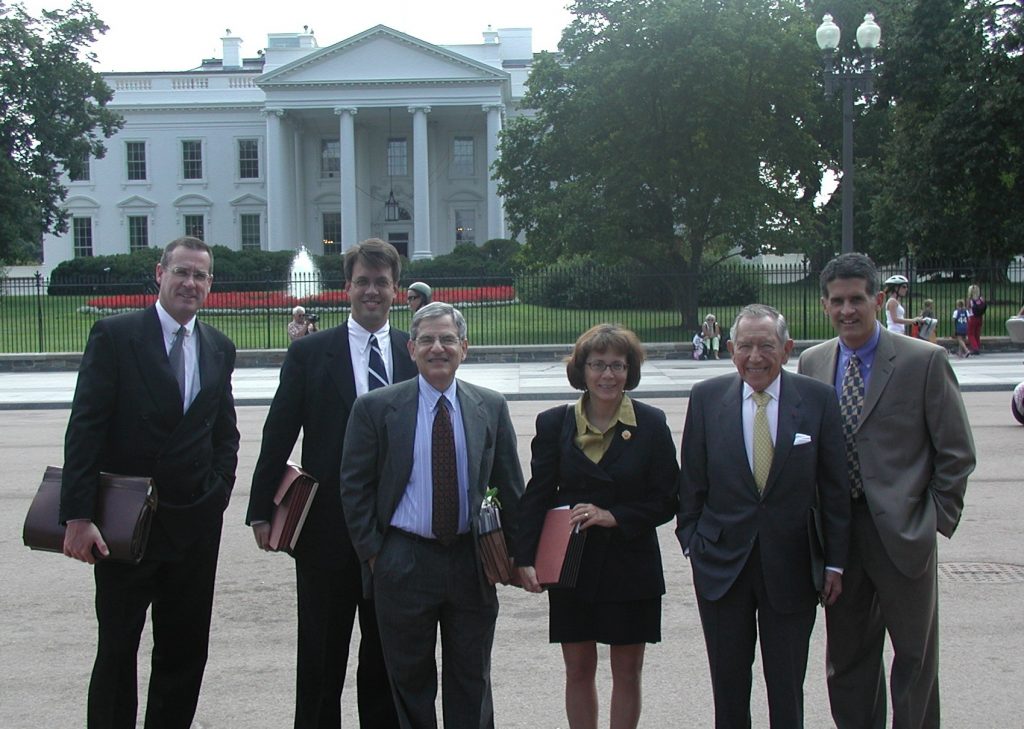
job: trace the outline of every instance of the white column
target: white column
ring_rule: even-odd
[[[413,172],[414,236],[415,249],[412,259],[433,258],[431,239],[429,171],[427,115],[431,109],[428,105],[418,107],[409,107],[408,111],[413,114]]]
[[[267,162],[266,167],[269,228],[268,250],[283,250],[289,248],[289,205],[287,165],[287,140],[283,123],[284,110],[279,108],[269,108],[265,110],[267,123],[266,136]]]
[[[499,157],[499,134],[502,128],[502,114],[504,110],[503,105],[496,104],[492,105],[484,105],[483,109],[487,115],[487,168],[488,172],[486,193],[487,201],[487,231],[488,239],[505,238],[505,221],[503,200],[498,193],[498,185],[493,173],[492,167]]]
[[[358,108],[346,107],[338,107],[333,110],[340,118],[339,126],[340,150],[340,187],[342,235],[341,246],[343,251],[358,243],[357,196],[356,191],[355,137],[354,126],[354,117],[358,112]]]
[[[301,245],[309,245],[305,235],[306,219],[303,202],[305,197],[304,188],[303,141],[302,127],[294,123],[292,131],[292,188],[293,192],[292,201],[294,211],[293,224],[291,228],[291,245],[297,249]]]

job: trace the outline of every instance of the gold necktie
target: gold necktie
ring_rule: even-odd
[[[774,448],[766,409],[771,397],[767,392],[754,392],[752,397],[757,405],[753,426],[753,459],[754,463],[753,472],[756,485],[760,492],[764,490],[771,468]]]

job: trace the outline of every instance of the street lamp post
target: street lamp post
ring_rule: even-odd
[[[842,253],[848,253],[854,251],[853,236],[853,197],[854,185],[853,144],[854,93],[872,94],[874,73],[873,56],[880,40],[881,32],[872,13],[867,13],[856,33],[857,43],[861,50],[864,62],[862,70],[857,71],[842,64],[837,72],[835,65],[835,54],[840,42],[840,30],[830,14],[826,14],[816,32],[816,40],[822,52],[824,72],[824,89],[826,98],[831,98],[837,86],[841,85],[843,93],[843,148],[842,171]]]

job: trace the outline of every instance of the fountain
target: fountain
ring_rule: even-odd
[[[312,296],[322,292],[322,278],[311,255],[305,246],[301,245],[297,251],[289,269],[288,292],[289,296],[297,299]]]

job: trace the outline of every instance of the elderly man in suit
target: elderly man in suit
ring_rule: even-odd
[[[849,535],[850,511],[843,460],[843,441],[838,404],[831,388],[811,379],[782,371],[794,344],[781,314],[770,307],[757,304],[745,307],[736,318],[728,345],[738,374],[720,376],[698,384],[692,389],[683,432],[680,480],[680,510],[676,532],[685,554],[689,557],[708,654],[718,729],[743,729],[751,726],[750,696],[755,645],[759,638],[772,728],[803,727],[803,683],[818,600],[832,605],[841,594]],[[818,545],[824,549],[824,565],[814,558]],[[820,517],[820,544],[812,508]]]
[[[194,716],[207,657],[214,585],[223,516],[234,482],[239,440],[230,380],[235,360],[235,346],[223,334],[195,318],[212,284],[213,260],[209,245],[187,236],[169,243],[155,269],[159,300],[147,309],[98,320],[93,326],[82,360],[66,437],[60,519],[67,525],[63,553],[94,566],[99,644],[89,689],[87,727],[135,729],[137,706],[137,651],[148,608],[152,607],[153,654],[145,727],[188,729]],[[100,471],[154,478],[160,501],[142,562],[136,565],[104,561],[109,549],[94,521]]]
[[[302,435],[302,465],[320,484],[294,551],[298,615],[297,679],[295,729],[338,729],[342,722],[340,705],[354,620],[358,609],[361,636],[357,674],[358,710],[363,729],[397,727],[372,601],[362,599],[360,564],[348,533],[340,499],[338,478],[348,415],[358,394],[414,377],[416,371],[407,349],[408,335],[389,326],[389,310],[398,290],[400,257],[393,245],[371,238],[346,250],[344,264],[347,291],[352,308],[349,319],[341,325],[301,338],[291,344],[280,373],[280,382],[264,426],[261,452],[255,469],[247,517],[259,548],[268,549],[274,495],[300,431]]]
[[[939,728],[937,573],[937,532],[950,538],[959,523],[968,477],[977,463],[970,427],[955,376],[943,349],[922,340],[890,334],[876,321],[885,295],[878,290],[878,271],[867,255],[852,253],[833,258],[821,272],[822,305],[838,336],[806,351],[799,359],[799,370],[833,387],[842,402],[852,513],[850,560],[844,575],[844,598],[826,610],[828,685],[833,717],[839,729],[883,729],[886,725],[886,682],[882,652],[887,630],[894,649],[891,679],[893,729]]]
[[[502,508],[506,538],[513,540],[518,502],[524,487],[514,431],[505,399],[500,394],[454,378],[468,348],[466,323],[459,310],[438,301],[418,310],[412,320],[409,349],[420,374],[416,379],[361,396],[352,409],[342,462],[341,495],[349,530],[358,556],[372,574],[371,580],[385,656],[402,728],[433,729],[436,725],[437,672],[435,654],[437,629],[442,630],[443,726],[463,729],[488,728],[494,725],[490,677],[490,658],[498,607],[495,588],[486,583],[476,545],[477,518],[486,489],[496,489]]]

